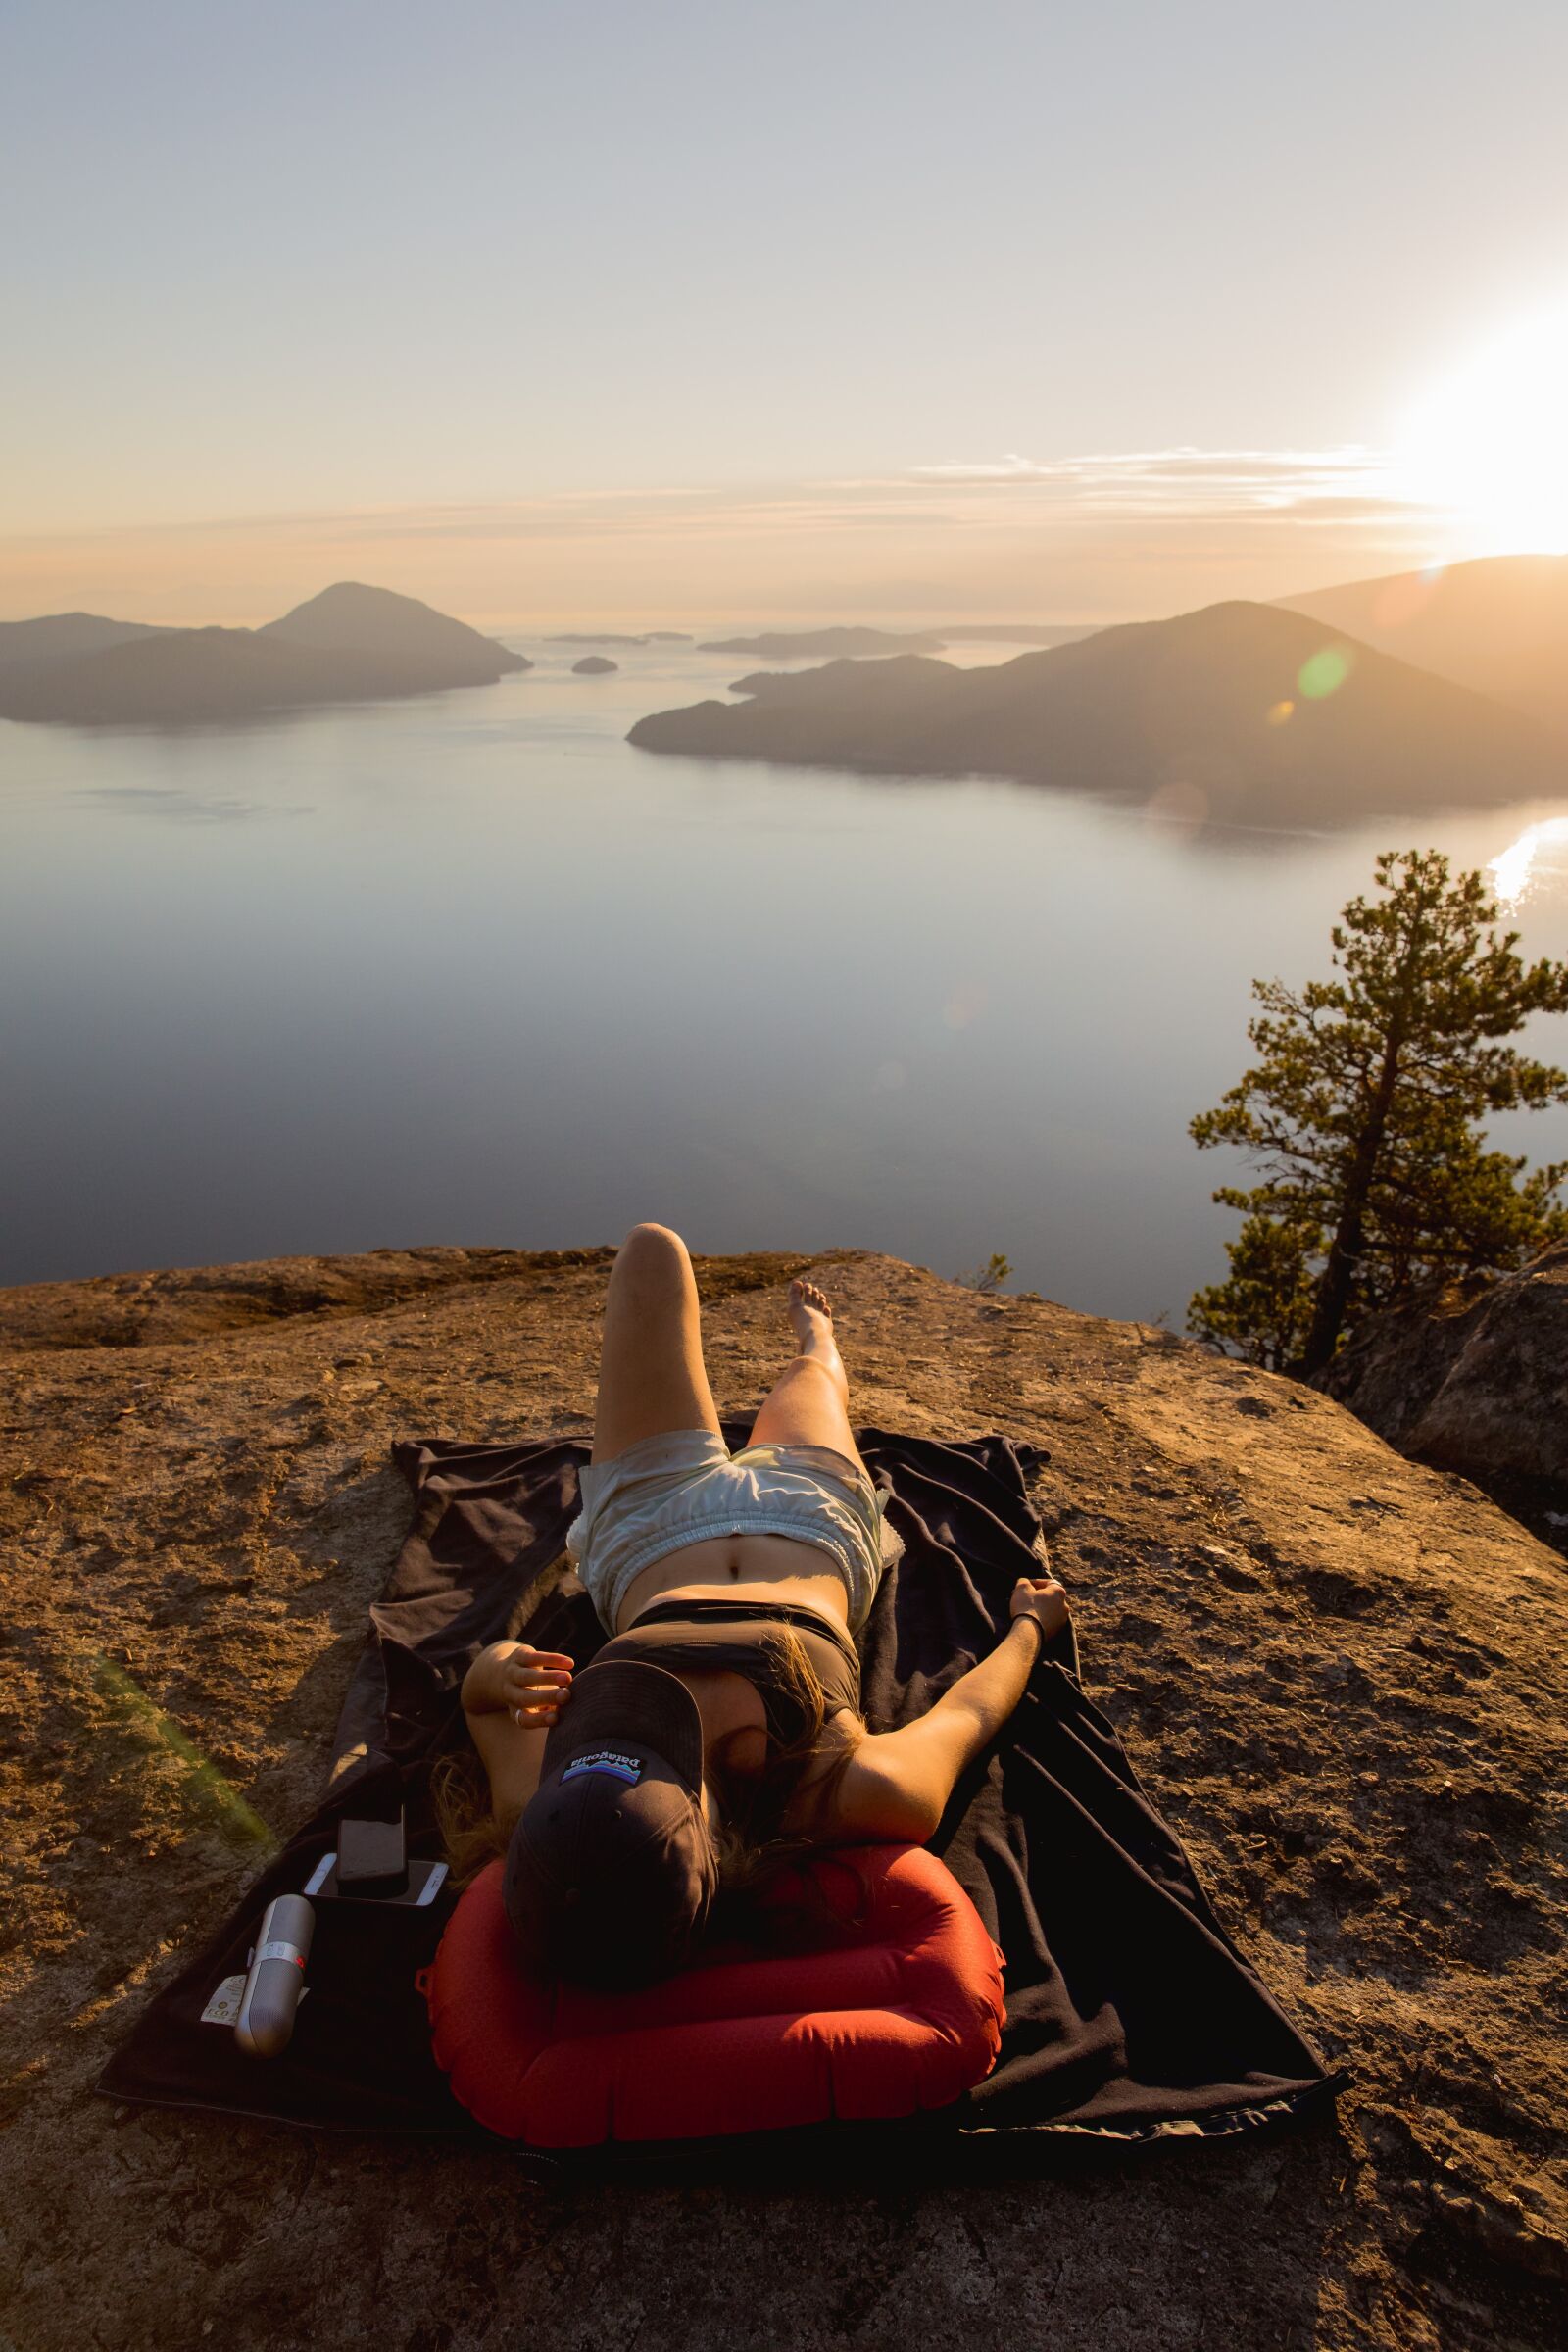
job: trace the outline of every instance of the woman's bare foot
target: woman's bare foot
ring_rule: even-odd
[[[802,1355],[837,1353],[830,1304],[824,1292],[812,1283],[796,1278],[791,1282],[788,1297],[789,1316],[799,1342],[798,1352]]]

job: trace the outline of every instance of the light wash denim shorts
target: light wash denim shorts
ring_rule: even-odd
[[[773,1534],[817,1545],[844,1577],[851,1632],[865,1624],[882,1573],[903,1554],[903,1539],[885,1523],[883,1496],[858,1465],[834,1449],[813,1446],[748,1445],[732,1456],[720,1435],[693,1429],[660,1434],[626,1447],[610,1461],[579,1470],[581,1510],[566,1532],[565,1546],[604,1625],[612,1634],[627,1592],[637,1576],[670,1551],[710,1538],[738,1534]]]

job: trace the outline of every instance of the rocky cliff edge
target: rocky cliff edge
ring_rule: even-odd
[[[1339,2124],[1301,2135],[886,2192],[877,2183],[549,2192],[525,2184],[496,2151],[304,2134],[231,2119],[110,2106],[88,2088],[128,2021],[254,1875],[260,1824],[285,1830],[317,1802],[350,1664],[410,1515],[387,1446],[395,1435],[589,1432],[609,1249],[548,1253],[428,1249],[111,1279],[0,1293],[6,1432],[0,1758],[8,1850],[0,1953],[6,2046],[0,2108],[0,2341],[9,2349],[167,2344],[618,2347],[1002,2345],[1260,2352],[1260,2347],[1545,2347],[1568,2271],[1562,1957],[1564,1563],[1461,1478],[1407,1462],[1328,1397],[1219,1359],[1164,1332],[961,1288],[863,1251],[700,1259],[710,1369],[721,1412],[755,1407],[789,1348],[783,1287],[809,1266],[832,1294],[861,1421],[958,1436],[998,1428],[1049,1449],[1034,1495],[1080,1621],[1086,1676],[1249,1957],[1329,2055],[1356,2075]]]

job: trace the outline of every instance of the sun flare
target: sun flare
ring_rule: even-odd
[[[1518,320],[1438,384],[1416,405],[1399,439],[1399,469],[1412,496],[1449,511],[1470,554],[1568,552],[1568,304]]]

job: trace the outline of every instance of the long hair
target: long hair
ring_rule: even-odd
[[[767,1632],[767,1645],[776,1656],[779,1686],[800,1711],[801,1728],[789,1742],[776,1742],[769,1732],[761,1773],[741,1774],[732,1763],[734,1743],[748,1736],[742,1729],[716,1742],[706,1767],[716,1818],[713,1836],[722,1893],[752,1895],[776,1875],[808,1854],[819,1841],[817,1827],[825,1817],[842,1776],[866,1731],[858,1715],[848,1738],[831,1728],[827,1692],[795,1630],[784,1623]],[[784,1819],[798,1798],[805,1816],[786,1832]]]
[[[490,1794],[487,1775],[475,1749],[439,1756],[432,1770],[430,1784],[432,1803],[454,1889],[466,1887],[492,1860],[506,1856],[519,1812],[496,1807]]]
[[[808,1781],[808,1822],[820,1820],[866,1728],[858,1717],[850,1738],[830,1734],[828,1695],[795,1631],[783,1624],[767,1636],[778,1656],[781,1687],[799,1709],[802,1729],[785,1744],[768,1738],[763,1771],[753,1776],[737,1772],[727,1753],[744,1734],[734,1732],[718,1742],[706,1770],[714,1800],[713,1839],[721,1891],[739,1896],[755,1894],[769,1879],[809,1852],[817,1841],[807,1827],[784,1832],[784,1816]],[[492,1860],[506,1856],[519,1811],[495,1807],[482,1762],[472,1747],[438,1757],[431,1774],[431,1799],[454,1889],[466,1887]]]

